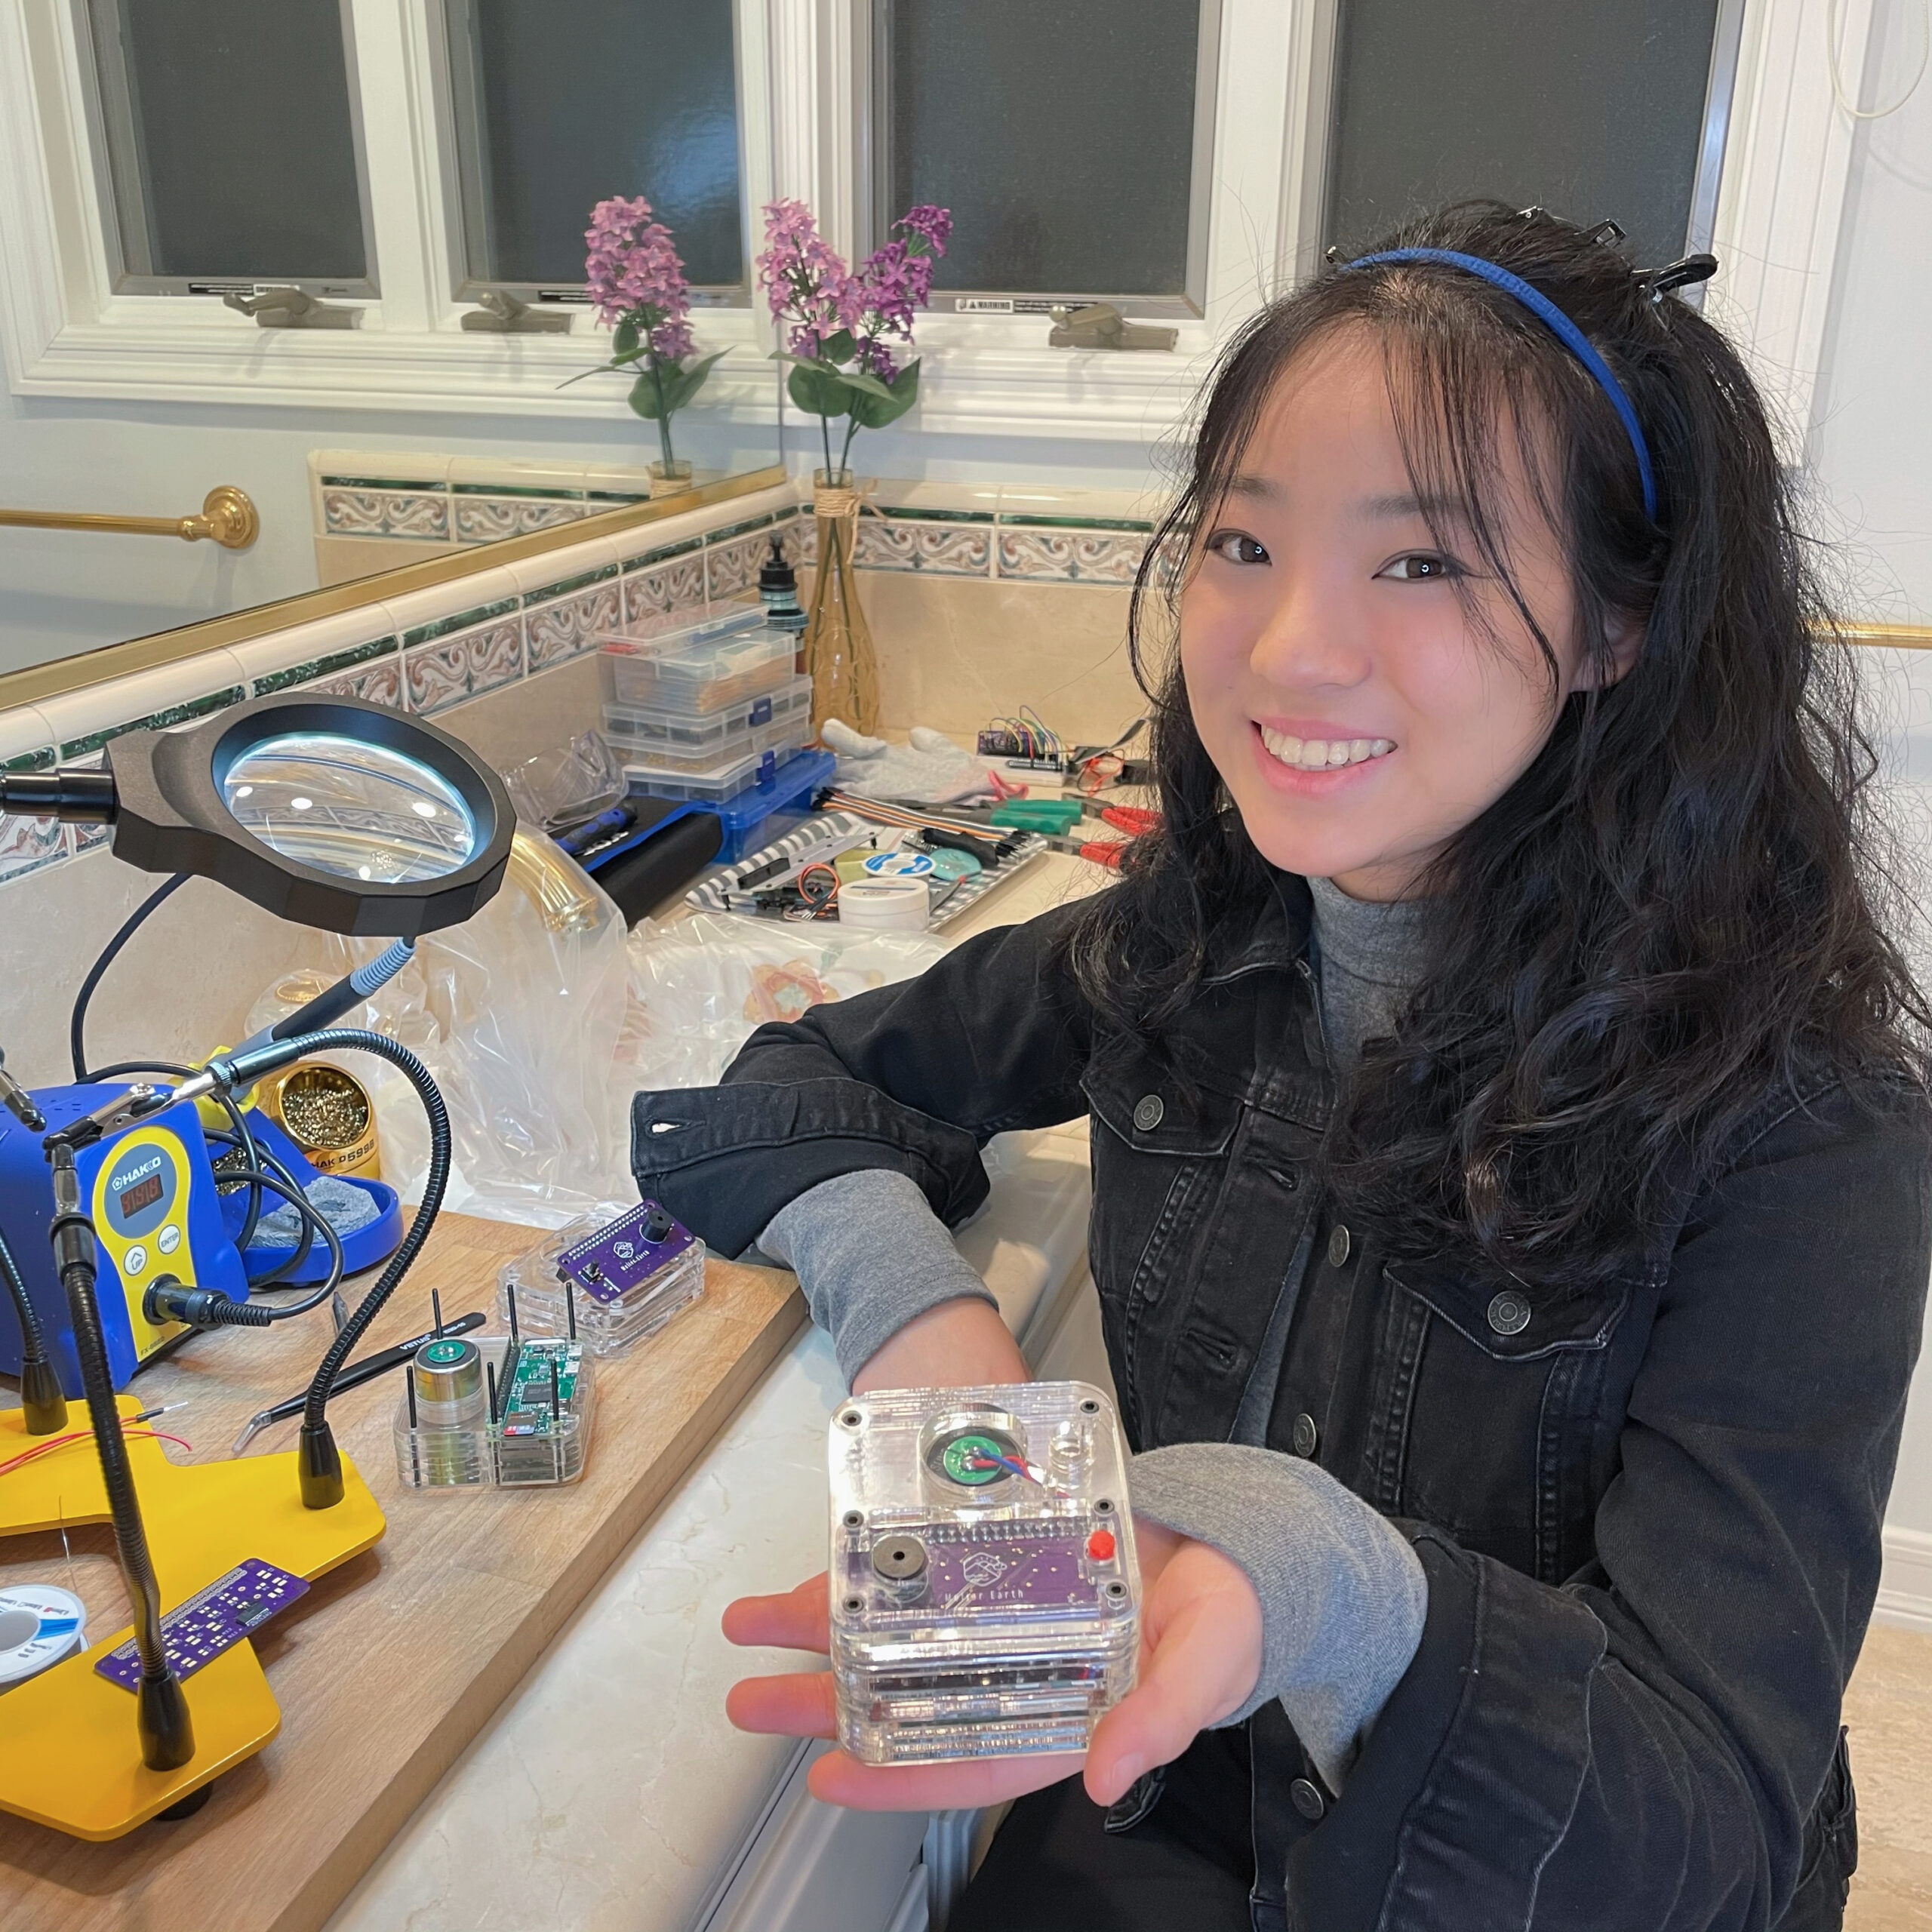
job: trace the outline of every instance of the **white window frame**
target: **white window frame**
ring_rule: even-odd
[[[598,346],[586,312],[568,336],[466,334],[454,291],[457,249],[441,122],[434,0],[352,0],[380,292],[352,331],[264,331],[211,301],[112,294],[107,224],[85,113],[84,68],[71,0],[0,0],[0,341],[16,395],[570,417],[608,413],[589,385],[556,389]],[[1203,315],[1180,321],[1177,353],[1050,350],[1042,318],[928,315],[918,328],[926,365],[915,431],[1148,444],[1180,423],[1217,348],[1282,281],[1313,266],[1332,35],[1332,0],[1223,0]],[[1826,36],[1831,0],[1746,0],[1717,213],[1712,312],[1740,336],[1786,420],[1788,452],[1801,453],[1812,414],[1854,131],[1833,100]],[[814,207],[832,245],[849,252],[865,229],[860,85],[871,26],[866,0],[738,0],[743,186],[755,254],[766,200],[794,196]],[[770,418],[771,325],[758,303],[701,312],[706,340],[744,346],[715,372],[710,396],[739,421]],[[1840,72],[1862,73],[1873,0],[1839,0]]]

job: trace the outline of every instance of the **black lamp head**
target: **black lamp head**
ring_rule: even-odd
[[[115,856],[143,870],[209,877],[281,918],[346,935],[412,937],[468,920],[500,887],[515,832],[514,810],[496,772],[461,741],[423,721],[359,699],[295,694],[266,697],[232,708],[189,731],[129,732],[106,746]]]

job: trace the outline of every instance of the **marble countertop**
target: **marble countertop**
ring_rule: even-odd
[[[483,1932],[485,1927],[568,1927],[595,1932],[683,1932],[704,1909],[792,1758],[794,1740],[737,1733],[723,1715],[725,1690],[756,1659],[725,1644],[718,1618],[735,1595],[790,1586],[824,1565],[825,1427],[843,1388],[826,1337],[809,1331],[775,1365],[716,1441],[328,1921],[328,1932]],[[1079,1272],[1084,1263],[1089,1183],[1083,1128],[1003,1137],[992,1149],[992,1196],[959,1241],[1021,1335],[1045,1291]],[[949,938],[1020,920],[1103,881],[1097,868],[1054,854],[983,902]]]

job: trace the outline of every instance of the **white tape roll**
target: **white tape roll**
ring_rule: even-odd
[[[85,1642],[85,1605],[71,1592],[52,1586],[22,1585],[0,1589],[0,1688],[21,1681],[57,1663]]]
[[[841,884],[837,903],[839,921],[843,925],[873,929],[925,930],[931,922],[931,892],[924,877],[888,876],[863,878]]]

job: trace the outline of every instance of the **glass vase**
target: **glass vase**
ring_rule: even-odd
[[[653,499],[685,494],[694,488],[693,465],[689,460],[678,460],[669,462],[654,461],[648,463],[649,495]]]
[[[816,574],[804,639],[804,667],[813,679],[813,721],[815,730],[834,717],[866,735],[875,733],[878,714],[876,663],[873,644],[860,597],[854,555],[860,503],[850,470],[815,470],[814,509],[817,526]]]

